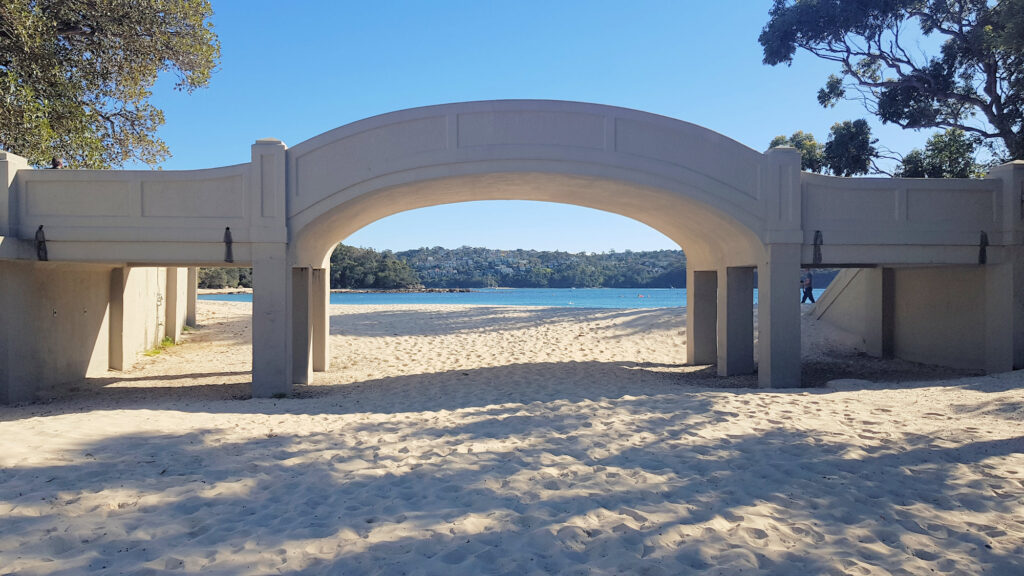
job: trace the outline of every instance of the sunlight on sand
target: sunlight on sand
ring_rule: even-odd
[[[773,574],[1022,573],[1024,563],[1024,373],[935,380],[936,369],[862,359],[839,350],[813,350],[820,372],[846,378],[849,365],[929,382],[847,383],[807,390],[758,391],[751,376],[720,380],[705,368],[680,370],[685,344],[681,312],[443,307],[384,308],[336,307],[332,319],[333,368],[287,400],[247,399],[247,305],[203,302],[199,329],[185,343],[140,363],[134,370],[80,383],[75,393],[48,404],[0,408],[0,566],[17,574],[150,573],[178,570],[218,574],[310,573],[401,574],[655,574],[760,572]]]

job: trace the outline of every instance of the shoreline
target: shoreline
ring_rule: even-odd
[[[496,286],[495,287],[453,288],[410,288],[388,289],[331,289],[330,293],[469,293],[487,290],[685,290],[685,287],[592,287],[579,288],[575,287],[520,287]],[[247,294],[253,292],[252,288],[238,287],[226,287],[224,288],[198,288],[197,293],[201,295],[212,294]]]

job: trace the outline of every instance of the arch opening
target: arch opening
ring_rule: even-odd
[[[589,178],[572,175],[528,172],[490,174],[426,180],[395,187],[390,187],[335,202],[295,232],[291,244],[294,263],[320,267],[327,265],[334,246],[361,228],[394,214],[427,207],[484,200],[528,200],[580,206],[623,216],[649,226],[674,242],[687,254],[687,260],[705,267],[755,265],[761,254],[761,242],[751,230],[731,217],[690,197],[619,181]]]

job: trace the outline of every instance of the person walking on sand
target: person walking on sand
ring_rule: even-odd
[[[801,279],[802,295],[801,304],[805,303],[809,299],[811,303],[815,303],[815,299],[813,293],[813,276],[811,272],[805,269]]]

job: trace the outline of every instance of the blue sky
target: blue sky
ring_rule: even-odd
[[[292,2],[212,0],[215,13],[213,23],[222,43],[222,59],[209,87],[189,95],[170,90],[170,78],[158,84],[152,101],[165,111],[166,121],[160,132],[174,155],[161,166],[166,169],[193,169],[248,162],[251,142],[264,137],[278,138],[291,146],[336,127],[374,115],[417,106],[486,99],[529,98],[585,101],[643,110],[702,125],[761,151],[774,136],[804,129],[824,141],[833,122],[867,117],[882,145],[903,152],[922,144],[929,134],[884,127],[854,102],[823,110],[816,102],[816,93],[833,66],[801,53],[791,67],[764,67],[757,37],[766,21],[771,0],[720,0],[716,2],[647,1],[343,1],[297,0]],[[425,246],[557,249],[573,251],[678,248],[674,243],[642,224],[614,215],[576,207],[522,202],[481,202],[430,208],[396,215],[364,228],[344,241],[359,246],[397,250]]]

